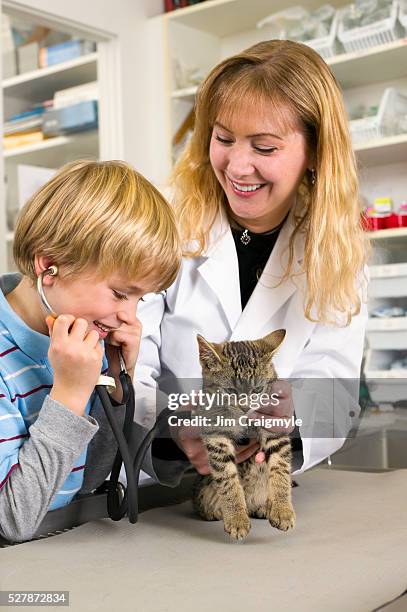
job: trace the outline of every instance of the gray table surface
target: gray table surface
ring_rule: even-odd
[[[139,610],[143,612],[175,612],[219,610],[234,612],[264,608],[278,612],[370,612],[402,593],[407,585],[407,470],[375,473],[314,469],[297,477],[299,487],[292,489],[297,516],[297,528],[292,532],[284,533],[272,528],[266,520],[253,520],[251,531],[245,542],[230,541],[220,522],[203,522],[193,514],[190,502],[144,511],[135,527],[123,520],[117,523],[104,519],[93,521],[61,535],[1,550],[0,588],[4,590],[70,590],[70,610]]]

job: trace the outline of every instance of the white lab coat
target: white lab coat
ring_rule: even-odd
[[[344,387],[337,379],[359,379],[367,314],[366,303],[348,327],[316,324],[306,319],[303,313],[303,299],[304,275],[276,286],[284,268],[288,253],[286,248],[293,225],[290,214],[281,231],[261,277],[242,313],[241,304],[238,261],[233,237],[226,216],[222,213],[211,231],[209,245],[202,257],[183,259],[180,272],[175,282],[167,291],[157,295],[149,295],[139,309],[138,315],[143,325],[143,336],[135,375],[137,402],[137,421],[149,426],[155,419],[155,394],[150,391],[159,377],[180,379],[201,377],[201,370],[198,357],[197,333],[214,342],[260,338],[274,330],[283,328],[287,331],[285,340],[274,357],[274,364],[280,378],[301,379],[292,387],[296,417],[304,420],[299,432],[302,438],[304,462],[299,471],[303,471],[321,461],[341,447],[348,432],[359,414],[358,397],[358,384]],[[297,244],[294,255],[294,272],[298,271],[303,257],[303,245]],[[332,407],[332,388],[335,384],[335,408]],[[170,386],[173,391],[177,383],[174,379]]]

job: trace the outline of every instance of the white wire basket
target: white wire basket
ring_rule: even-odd
[[[399,20],[404,29],[406,34],[407,34],[407,0],[400,0],[400,5]]]
[[[395,361],[407,356],[407,352],[395,350],[382,350],[368,349],[366,352],[364,374],[371,398],[375,402],[379,403],[384,402],[393,402],[403,400],[407,400],[407,369],[391,369],[391,364]]]
[[[337,32],[340,14],[337,10],[333,19],[328,36],[318,38],[306,41],[304,43],[312,48],[321,55],[324,60],[328,59],[340,53],[343,53],[343,48],[337,38]]]
[[[397,19],[398,18],[399,6],[398,0],[393,0],[389,17],[371,24],[346,30],[344,19],[348,13],[351,5],[340,10],[340,14],[338,28],[338,37],[346,52],[351,52],[363,50],[397,40],[403,36],[402,29]]]
[[[391,318],[385,318],[381,319],[377,318],[369,318],[367,324],[367,338],[368,344],[371,349],[388,349],[407,350],[407,317],[395,317]]]
[[[353,144],[361,144],[373,140],[382,138],[399,133],[398,124],[398,119],[407,114],[407,97],[399,92],[394,88],[386,88],[383,93],[376,115],[350,121],[349,126]]]

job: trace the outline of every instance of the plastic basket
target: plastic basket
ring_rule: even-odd
[[[400,0],[400,5],[399,20],[404,29],[406,34],[407,34],[407,0]]]
[[[365,377],[373,379],[376,378],[402,378],[407,385],[407,369],[390,369],[392,362],[401,358],[407,357],[407,351],[392,349],[394,350],[383,350],[367,349],[364,370]]]
[[[339,20],[339,11],[336,12],[332,21],[329,34],[327,36],[306,41],[304,43],[312,48],[321,55],[324,60],[328,59],[340,53],[343,53],[343,48],[337,38],[337,32]]]
[[[367,117],[350,121],[349,127],[352,138],[353,144],[362,143],[374,139],[379,139],[394,134],[398,133],[397,120],[399,117],[407,114],[407,96],[400,93],[394,88],[386,88],[383,94],[379,105],[377,114],[371,117]]]
[[[407,263],[400,263],[398,264],[389,264],[369,267],[370,280],[369,289],[369,298],[392,297],[401,297],[407,295]]]
[[[386,349],[407,350],[407,317],[394,317],[392,318],[369,318],[367,325],[367,338],[368,344],[371,349]]]
[[[279,24],[279,19],[283,19],[297,23],[307,18],[310,14],[301,6],[295,6],[288,9],[272,14],[261,20],[256,24],[258,29],[265,29],[265,39],[271,39],[275,38],[297,40],[294,36],[292,39],[286,25]],[[343,53],[343,47],[337,39],[337,32],[339,20],[339,11],[335,11],[330,27],[329,35],[309,40],[299,40],[304,44],[309,46],[317,52],[325,59],[331,58],[339,53]]]
[[[347,30],[345,29],[344,18],[347,14],[349,10],[349,6],[340,10],[340,14],[338,28],[338,37],[346,52],[352,52],[370,48],[371,47],[384,44],[398,39],[402,37],[402,29],[397,21],[399,5],[397,0],[393,0],[389,17],[371,24]]]
[[[370,349],[366,351],[366,357],[364,371],[367,386],[372,400],[378,403],[383,402],[393,402],[403,400],[407,400],[407,370],[403,369],[390,369],[391,363],[396,359],[407,356],[407,351],[387,350],[375,350]]]

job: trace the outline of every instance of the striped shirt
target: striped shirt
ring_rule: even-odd
[[[49,337],[35,331],[28,327],[9,305],[2,291],[0,291],[0,494],[14,471],[19,469],[19,451],[30,436],[30,428],[36,421],[45,400],[49,394],[53,383],[53,371],[48,359]],[[80,489],[82,484],[87,451],[86,447],[76,459],[68,476],[62,486],[53,496],[48,510],[52,510],[68,504]],[[3,286],[18,283],[18,275],[4,275],[1,280]],[[93,393],[86,407],[87,416],[97,396]]]

